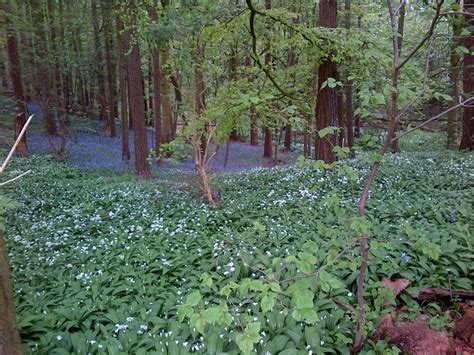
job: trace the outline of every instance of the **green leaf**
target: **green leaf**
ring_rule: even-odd
[[[205,319],[207,323],[211,323],[212,324],[218,321],[219,321],[220,317],[221,317],[221,313],[220,309],[216,307],[212,307],[205,310],[202,314],[203,318]]]
[[[261,302],[261,306],[262,312],[266,313],[267,312],[273,310],[276,301],[275,294],[271,292],[269,292],[262,298]]]
[[[193,292],[187,296],[186,301],[186,303],[190,306],[197,306],[200,302],[202,299],[202,297],[199,291],[195,291]]]
[[[312,292],[308,290],[303,290],[301,291],[296,293],[293,298],[294,298],[295,304],[297,309],[313,308],[313,302],[314,296],[313,292]]]

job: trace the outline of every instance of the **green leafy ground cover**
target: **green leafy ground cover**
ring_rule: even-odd
[[[13,271],[18,320],[26,352],[44,354],[126,353],[185,354],[190,352],[239,354],[254,348],[261,354],[349,353],[355,320],[348,306],[356,307],[356,276],[360,260],[357,239],[362,230],[369,229],[372,237],[367,293],[369,332],[373,331],[381,315],[389,310],[382,305],[389,298],[381,283],[383,277],[406,278],[412,281],[412,289],[432,285],[473,290],[474,256],[472,234],[473,157],[439,150],[434,152],[409,152],[386,157],[368,205],[368,222],[354,218],[356,201],[369,166],[363,157],[348,166],[323,171],[310,165],[257,170],[213,177],[221,196],[219,208],[212,209],[184,182],[177,177],[141,182],[129,175],[102,175],[87,173],[47,157],[16,159],[8,170],[11,175],[32,168],[33,173],[4,189],[5,194],[19,202],[19,207],[11,213],[7,227],[7,237]],[[438,314],[439,306],[432,304],[420,306],[406,292],[399,301],[407,304],[413,317],[420,312]],[[402,147],[406,150],[415,147],[424,149],[431,138],[419,135]],[[384,343],[372,344],[365,350],[388,352]],[[322,266],[325,270],[317,277],[310,276]],[[337,260],[337,256],[345,247],[347,251]]]

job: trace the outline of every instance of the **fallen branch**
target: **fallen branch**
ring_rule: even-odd
[[[469,300],[474,300],[474,291],[458,290],[454,289],[442,288],[433,288],[423,288],[419,289],[419,294],[412,294],[413,298],[419,301],[427,301],[439,299],[445,300],[453,298],[459,298]]]

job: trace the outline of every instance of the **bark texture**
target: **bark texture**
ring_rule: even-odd
[[[317,94],[316,111],[316,129],[319,131],[330,126],[337,127],[338,121],[338,103],[336,89],[327,87],[321,89],[322,84],[327,82],[328,78],[337,78],[337,69],[336,64],[329,58],[322,62],[318,69],[318,77],[319,89]],[[330,163],[335,162],[336,158],[333,152],[333,148],[336,144],[336,135],[329,134],[322,138],[316,135],[316,158],[325,162]],[[337,0],[321,0],[320,5],[320,14],[325,14],[320,19],[320,26],[330,28],[337,28]]]
[[[474,0],[464,0],[464,13],[471,13],[471,15],[466,15],[465,18],[470,34],[464,39],[464,46],[470,51],[464,55],[463,78],[463,90],[465,98],[473,97],[474,93],[474,57],[472,54],[474,50]],[[460,150],[474,150],[474,105],[470,105],[464,108],[462,120],[461,124],[462,134]]]

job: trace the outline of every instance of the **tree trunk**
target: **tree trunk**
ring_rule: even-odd
[[[97,98],[99,105],[99,120],[107,120],[106,102],[105,95],[105,85],[104,64],[101,45],[100,36],[100,28],[99,19],[97,11],[97,0],[91,0],[91,8],[92,18],[94,33],[95,55],[95,60],[96,66],[95,68],[98,86]]]
[[[172,138],[172,112],[169,80],[170,74],[168,64],[170,53],[170,46],[168,42],[162,45],[161,56],[161,88],[162,110],[162,142],[165,144],[171,142]],[[170,2],[169,0],[161,0],[162,7],[166,10],[168,9]]]
[[[284,144],[284,148],[287,152],[291,150],[292,128],[291,123],[287,123],[285,127]],[[289,51],[288,58],[287,66],[290,67],[294,66],[296,63],[296,55],[294,46],[291,46]],[[298,24],[299,20],[299,18],[296,14],[296,5],[294,0],[292,2],[291,8],[291,12],[293,12],[295,17],[293,18],[293,22],[294,24]],[[294,34],[292,30],[290,33],[290,38],[294,38],[293,37]],[[291,101],[290,104],[291,106]]]
[[[195,90],[194,94],[195,108],[195,112],[198,118],[204,110],[205,106],[205,87],[204,83],[203,76],[199,63],[201,62],[202,58],[203,51],[202,47],[198,47],[195,51],[193,60],[195,81]],[[204,128],[204,131],[201,135],[201,155],[205,157],[207,150],[207,134],[208,128],[207,123]]]
[[[345,107],[346,133],[347,141],[347,145],[352,152],[352,149],[354,141],[353,118],[353,113],[352,82],[349,78],[349,72],[347,72],[345,93],[346,95]],[[351,35],[349,33],[351,26],[351,0],[345,0],[345,27],[347,30],[347,36]],[[348,61],[351,61],[350,57]]]
[[[318,88],[316,110],[316,128],[318,132],[323,129],[331,126],[336,127],[338,120],[337,108],[338,104],[336,89],[327,86],[322,89],[321,87],[328,79],[337,77],[337,69],[336,64],[329,59],[325,59],[320,65],[318,69]],[[336,136],[331,133],[322,138],[316,135],[316,155],[317,159],[322,160],[327,163],[335,162],[336,158],[333,152],[333,148],[336,144]],[[320,5],[320,14],[326,14],[320,17],[320,26],[330,28],[337,28],[337,4],[336,0],[321,0]]]
[[[115,106],[115,99],[116,89],[115,91],[116,73],[115,64],[112,55],[114,41],[112,35],[111,30],[113,23],[113,19],[111,15],[111,6],[113,6],[113,1],[109,0],[101,0],[101,6],[103,22],[103,27],[105,47],[105,58],[107,66],[108,84],[108,94],[107,98],[108,116],[108,125],[111,138],[115,138],[116,134],[115,117],[116,117]]]
[[[463,73],[463,87],[464,97],[467,98],[474,96],[474,57],[472,54],[474,50],[474,14],[474,0],[464,0],[464,13],[471,13],[471,15],[466,15],[465,18],[468,25],[467,27],[470,33],[464,40],[464,45],[469,51],[469,53],[464,54]],[[462,134],[460,150],[474,150],[474,105],[470,105],[464,108],[461,124]]]
[[[50,84],[50,74],[48,68],[48,57],[46,35],[45,16],[42,4],[39,0],[32,0],[31,5],[33,9],[34,19],[37,24],[35,28],[38,40],[35,43],[36,55],[38,56],[37,67],[37,80],[39,81],[37,86],[40,92],[40,104],[42,111],[43,118],[45,122],[46,130],[49,136],[57,136],[57,129],[55,120],[51,112],[51,99],[49,82]]]
[[[7,47],[9,62],[10,76],[12,83],[15,102],[16,117],[15,120],[15,141],[26,122],[26,107],[24,97],[23,86],[21,76],[21,68],[17,43],[17,41],[14,30],[12,26],[11,17],[9,15],[4,16],[7,39]],[[16,154],[19,156],[28,156],[29,154],[27,144],[26,133],[17,145]],[[6,2],[7,10],[6,8],[7,13],[11,13],[11,9],[9,9],[9,2]]]
[[[161,108],[162,104],[161,91],[161,80],[162,72],[161,74],[160,55],[159,50],[156,46],[152,46],[152,57],[153,79],[153,89],[154,93],[153,98],[154,117],[155,137],[155,153],[158,157],[160,153],[160,149],[162,142],[162,119]],[[158,22],[158,14],[154,6],[148,7],[148,11],[152,20]]]
[[[148,152],[147,131],[145,123],[145,110],[143,98],[144,97],[143,86],[142,84],[143,80],[140,56],[140,51],[138,41],[131,40],[132,48],[128,60],[128,68],[129,88],[130,102],[131,118],[133,122],[133,126],[135,139],[135,162],[136,174],[141,178],[148,178],[151,176],[150,167],[147,160]],[[137,8],[135,0],[131,0],[130,5],[130,9],[133,19],[136,15]]]
[[[451,46],[449,74],[450,84],[450,96],[453,98],[449,105],[451,108],[457,104],[458,92],[458,84],[460,68],[460,55],[456,52],[456,48],[460,45],[460,37],[462,29],[461,16],[454,16],[452,20],[453,22],[453,34]],[[455,109],[447,113],[447,149],[457,149],[457,134],[458,114],[458,110]],[[457,2],[459,5],[459,0]]]
[[[16,322],[14,300],[13,295],[13,291],[10,274],[10,268],[8,260],[8,255],[5,241],[2,235],[0,235],[0,313],[1,317],[0,326],[0,355],[19,355],[23,354],[21,346],[21,342]]]
[[[258,128],[257,117],[253,108],[251,108],[250,111],[250,145],[254,146],[258,146]],[[247,56],[245,60],[245,66],[249,67],[253,66],[252,61],[250,56]],[[251,77],[249,80],[251,83],[253,80]]]
[[[180,86],[179,73],[176,73],[176,75],[172,75],[170,76],[170,80],[174,89],[176,110],[174,120],[172,126],[172,140],[176,139],[177,127],[181,110],[182,102],[182,94]]]
[[[122,160],[130,160],[129,137],[129,125],[128,121],[129,113],[128,108],[127,85],[127,61],[124,54],[128,51],[129,45],[129,32],[123,32],[124,28],[120,13],[117,13],[116,17],[117,39],[118,46],[119,78],[120,107],[121,123]]]
[[[264,150],[263,157],[266,158],[271,158],[272,156],[272,132],[270,128],[269,129],[268,124],[266,124],[263,130],[264,130]],[[264,62],[265,66],[269,65],[271,60],[270,48],[267,48],[267,52],[265,56]],[[265,7],[267,10],[271,9],[271,0],[265,0]]]
[[[400,8],[398,20],[398,31],[399,35],[397,39],[398,41],[398,58],[400,58],[401,57],[403,41],[404,29],[405,18],[406,8],[406,2],[403,2],[402,6]],[[394,152],[398,152],[400,151],[399,146],[399,141],[397,140],[392,143],[392,151]],[[392,110],[392,115],[396,116],[398,114],[398,110],[396,105],[394,109],[392,106],[391,112]],[[398,122],[395,129],[395,135],[398,130]]]

